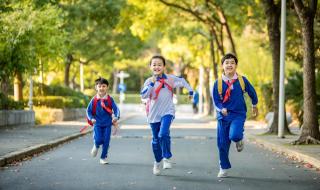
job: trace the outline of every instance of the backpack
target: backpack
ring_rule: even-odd
[[[112,102],[110,97],[108,94],[107,101],[108,105],[102,108],[106,111],[111,115],[112,115]],[[96,114],[96,109],[98,100],[101,100],[96,97],[98,96],[95,96],[93,100],[92,111],[92,115],[95,116]],[[93,126],[93,124],[87,117],[87,121],[89,125]],[[104,101],[103,99],[102,101]]]
[[[218,93],[221,99],[222,100],[223,100],[222,93],[223,89],[222,91],[222,87],[223,81],[221,77],[219,77],[217,83],[218,81]],[[244,81],[243,76],[242,77],[239,73],[238,76],[238,78],[241,88],[243,92],[244,94],[245,92],[245,85]]]

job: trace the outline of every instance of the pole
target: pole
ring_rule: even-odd
[[[204,80],[203,77],[204,73],[204,69],[202,65],[201,65],[199,69],[199,113],[198,111],[199,115],[202,115],[203,113],[203,84]]]
[[[284,123],[285,115],[284,111],[285,101],[285,90],[284,85],[285,65],[285,60],[286,46],[285,42],[286,34],[286,0],[281,0],[281,26],[280,53],[280,67],[279,96],[279,111],[278,130],[278,137],[280,138],[284,138]]]
[[[81,61],[80,66],[80,91],[83,92],[84,92],[84,79],[83,75],[84,71],[83,64]]]
[[[29,98],[28,105],[30,110],[33,110],[33,100],[32,102],[33,94],[33,83],[32,76],[30,73],[29,79],[30,83],[29,90]]]

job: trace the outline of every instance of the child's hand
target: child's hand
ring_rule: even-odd
[[[118,121],[115,117],[112,121],[112,123],[116,128],[118,125]]]
[[[118,119],[114,118],[112,121],[113,125],[112,131],[112,135],[116,135],[117,132],[119,127],[118,123]]]
[[[256,107],[252,107],[252,114],[254,117],[258,116],[258,108]]]
[[[228,114],[226,107],[225,109],[224,107],[221,111],[221,113],[225,116],[229,115]]]
[[[192,103],[193,101],[193,95],[189,95],[188,98]]]
[[[151,78],[151,82],[154,83],[156,82],[157,78],[156,74],[155,76],[154,74]]]
[[[91,121],[94,125],[96,122],[96,120],[95,119],[91,119]]]

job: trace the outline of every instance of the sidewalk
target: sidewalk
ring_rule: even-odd
[[[87,125],[86,121],[83,119],[76,121],[68,121],[52,123],[53,124],[31,126],[27,127],[18,127],[0,128],[0,167],[14,162],[15,161],[21,160],[33,155],[47,150],[74,139],[92,132],[92,128],[88,127],[84,133],[80,133],[80,128]],[[125,116],[120,119],[120,123],[125,120],[135,115],[133,114],[125,114]]]
[[[268,135],[264,134],[267,130],[264,128],[256,129],[247,127],[246,132],[246,137],[249,142],[256,144],[276,153],[281,154],[292,160],[303,163],[305,167],[311,168],[315,168],[320,169],[320,145],[292,145],[291,143],[299,138],[299,128],[290,128],[291,132],[295,135],[285,135],[285,138],[280,138],[276,135]]]

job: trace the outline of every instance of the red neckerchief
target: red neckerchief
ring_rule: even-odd
[[[155,91],[156,95],[154,99],[157,99],[160,91],[162,89],[163,85],[167,86],[168,89],[172,92],[173,89],[172,88],[169,84],[166,83],[164,78],[162,78],[158,80],[160,83],[160,84]]]
[[[101,98],[101,104],[102,108],[110,114],[112,114],[111,100],[109,96],[106,98]],[[108,106],[105,105],[105,101],[108,101]]]
[[[231,93],[231,89],[232,85],[236,80],[237,79],[232,79],[232,81],[231,82],[227,81],[229,80],[225,81],[228,86],[227,90],[226,91],[225,95],[223,99],[223,103],[224,103],[229,100]]]

